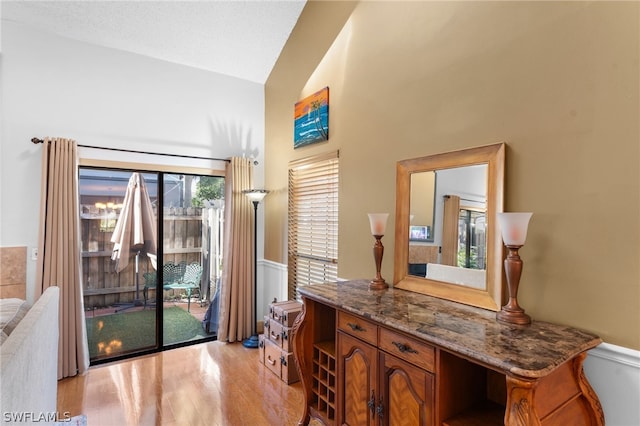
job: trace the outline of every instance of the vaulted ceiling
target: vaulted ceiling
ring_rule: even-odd
[[[97,45],[121,50],[264,84],[300,15],[306,0],[251,0],[163,1],[22,1],[2,1],[1,20],[33,27],[45,32]]]

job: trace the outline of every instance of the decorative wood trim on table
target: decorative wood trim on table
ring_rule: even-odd
[[[308,323],[305,321],[307,313],[307,304],[303,303],[302,311],[296,319],[292,327],[292,335],[296,337],[293,340],[293,349],[294,357],[298,374],[303,385],[302,387],[305,401],[311,401],[312,376],[310,375],[311,369],[307,362],[313,356],[308,352],[312,351],[313,343],[309,338],[310,336],[307,332]],[[303,426],[308,424],[310,420],[309,404],[305,404],[303,408],[303,413],[298,425]]]

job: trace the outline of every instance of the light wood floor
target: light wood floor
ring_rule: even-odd
[[[225,426],[296,425],[302,412],[303,398],[300,382],[288,386],[258,362],[258,349],[246,349],[241,343],[228,344],[219,342],[209,342],[125,361],[93,367],[85,375],[61,380],[58,385],[58,413],[67,412],[71,415],[86,414],[89,426],[142,425],[189,425]]]

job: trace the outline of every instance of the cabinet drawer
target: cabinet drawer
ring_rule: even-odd
[[[274,320],[270,320],[269,325],[269,329],[265,331],[267,337],[282,348],[286,352],[292,352],[292,345],[290,339],[292,327],[286,327],[278,322]]]
[[[338,313],[338,329],[344,332],[374,345],[377,345],[377,330],[378,328],[375,324],[355,315],[340,311]]]
[[[282,347],[281,338],[282,331],[283,325],[274,320],[270,320],[268,329],[265,329],[265,336],[280,347]]]
[[[434,372],[435,358],[435,348],[418,340],[390,330],[380,327],[380,337],[379,348],[384,351],[397,357],[420,367],[430,372]]]
[[[302,303],[295,301],[287,301],[283,302],[278,302],[270,304],[270,317],[276,321],[287,327],[292,327],[297,317],[301,313],[302,307]]]
[[[268,339],[264,339],[264,365],[283,381],[288,384],[289,384],[299,381],[298,373],[295,364],[293,353],[284,352],[277,344]]]

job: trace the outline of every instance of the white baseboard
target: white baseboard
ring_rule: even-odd
[[[584,364],[584,370],[588,379],[598,396],[602,405],[607,426],[640,426],[640,351],[605,343],[589,351]]]

